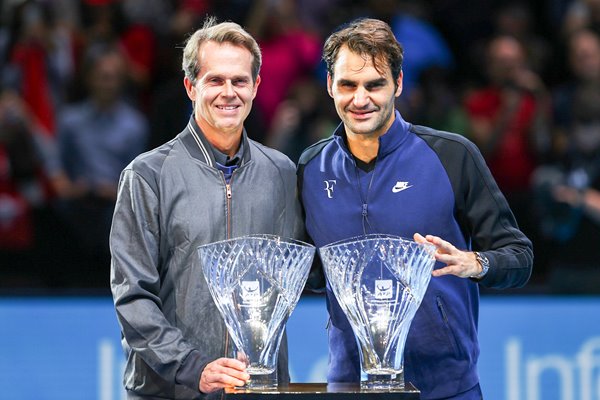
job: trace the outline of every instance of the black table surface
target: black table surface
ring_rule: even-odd
[[[265,400],[284,399],[315,400],[343,399],[354,400],[416,400],[420,399],[419,391],[410,383],[406,383],[404,389],[391,391],[381,390],[373,390],[361,389],[360,384],[356,383],[291,383],[285,386],[279,386],[277,389],[265,391],[252,391],[244,389],[237,389],[231,388],[225,389],[225,399],[232,400]]]

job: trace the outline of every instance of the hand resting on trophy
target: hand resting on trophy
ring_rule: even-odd
[[[228,387],[239,387],[244,386],[251,376],[246,371],[246,363],[237,359],[227,358],[220,358],[206,365],[200,377],[199,388],[202,393],[208,393]]]
[[[423,236],[416,232],[412,238],[418,243],[429,243],[434,245],[436,249],[434,256],[436,260],[446,264],[446,267],[432,270],[432,276],[437,277],[451,274],[463,278],[468,278],[478,274],[482,268],[473,252],[460,250],[450,243],[436,236],[430,235]]]

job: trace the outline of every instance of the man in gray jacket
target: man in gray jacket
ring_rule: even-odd
[[[232,344],[223,321],[210,295],[196,257],[196,249],[199,245],[249,234],[274,234],[286,237],[298,237],[302,229],[299,205],[296,196],[296,177],[294,164],[283,154],[248,139],[243,124],[249,113],[260,82],[261,54],[256,41],[238,25],[230,22],[217,24],[211,18],[189,38],[183,52],[184,86],[194,105],[194,113],[186,128],[171,141],[138,157],[122,172],[110,239],[112,259],[111,286],[127,359],[124,380],[129,399],[192,399],[217,397],[221,388],[246,384],[248,377],[243,363],[231,357]],[[288,382],[287,347],[283,340],[278,361],[278,380]]]

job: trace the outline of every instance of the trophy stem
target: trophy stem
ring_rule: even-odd
[[[404,374],[405,373],[401,372],[397,374],[375,375],[377,374],[367,374],[367,380],[361,382],[361,388],[365,389],[376,390],[384,390],[388,391],[399,390],[403,390],[405,386],[404,378]]]

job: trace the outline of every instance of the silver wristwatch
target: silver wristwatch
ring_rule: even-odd
[[[477,260],[480,264],[482,268],[481,272],[475,275],[473,275],[469,278],[478,279],[482,279],[487,273],[489,269],[489,262],[488,258],[484,255],[478,252],[474,252],[475,255]]]

